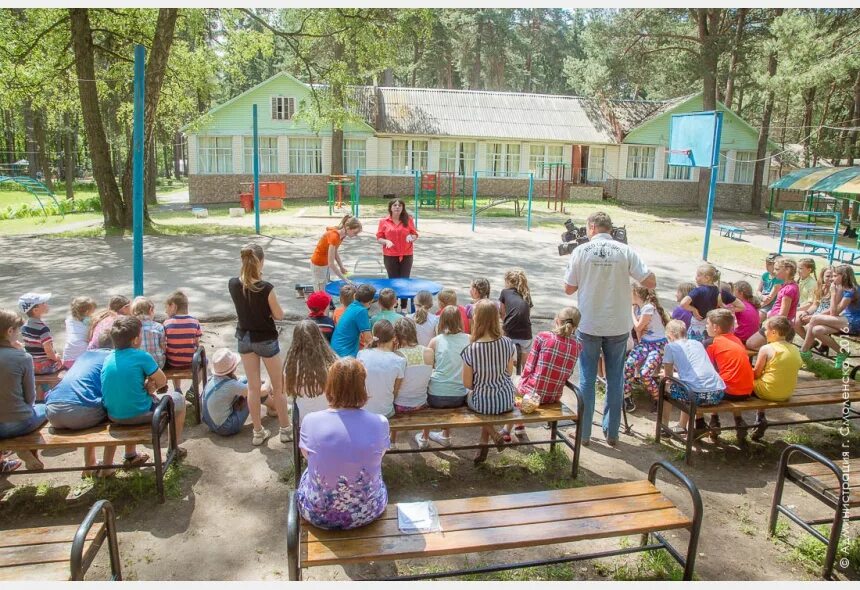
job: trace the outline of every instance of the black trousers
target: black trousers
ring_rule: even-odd
[[[410,278],[413,261],[413,255],[403,256],[402,261],[396,256],[390,256],[384,255],[384,265],[389,279],[396,278]],[[401,310],[407,310],[408,303],[408,299],[400,299]]]

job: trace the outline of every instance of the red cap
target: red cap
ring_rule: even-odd
[[[322,291],[318,291],[309,295],[306,300],[307,307],[312,311],[317,312],[324,311],[329,305],[333,299],[328,294]]]

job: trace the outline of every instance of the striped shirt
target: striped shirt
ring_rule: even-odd
[[[190,366],[199,341],[202,334],[200,323],[190,315],[175,315],[164,321],[164,330],[166,338],[166,352],[167,364],[173,368]]]
[[[150,319],[143,319],[142,324],[141,343],[140,348],[150,354],[161,369],[164,367],[166,359],[165,353],[166,343],[165,328],[160,324]]]
[[[517,352],[515,346],[510,338],[503,336],[498,339],[487,342],[472,342],[460,353],[464,363],[473,369],[473,384],[467,398],[468,407],[479,414],[499,414],[513,410],[515,389],[507,369],[509,363]]]
[[[53,339],[49,327],[40,319],[29,317],[26,323],[22,326],[20,331],[22,336],[25,351],[33,357],[34,362],[47,359],[47,357],[44,346],[53,342]]]

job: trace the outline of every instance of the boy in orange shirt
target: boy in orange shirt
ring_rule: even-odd
[[[348,306],[354,301],[356,289],[354,285],[350,284],[345,284],[340,287],[339,296],[340,306],[334,310],[332,318],[335,324],[335,326]]]
[[[724,400],[737,401],[749,398],[753,391],[754,373],[745,346],[739,338],[733,334],[735,319],[734,313],[730,309],[721,308],[710,311],[706,317],[706,328],[708,334],[713,340],[706,350],[709,357],[725,383],[725,391]],[[734,419],[737,430],[737,436],[739,444],[745,444],[748,430],[741,413],[734,413]],[[710,416],[710,439],[715,442],[719,439],[720,425],[719,416],[715,413]]]

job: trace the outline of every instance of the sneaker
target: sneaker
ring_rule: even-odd
[[[429,432],[429,439],[444,447],[450,447],[451,443],[450,436],[445,436],[440,432],[434,432]]]
[[[414,438],[417,444],[419,449],[424,450],[429,447],[429,440],[423,436],[423,432],[417,432]]]
[[[842,352],[836,354],[834,358],[834,365],[836,369],[842,369],[844,363],[849,356],[849,352]]]
[[[631,413],[636,410],[636,406],[634,400],[630,397],[624,397],[624,408],[626,412]]]
[[[15,459],[6,459],[4,460],[0,460],[0,474],[10,473],[20,468],[22,464],[22,461]]]
[[[755,428],[750,438],[754,441],[760,441],[763,437],[768,427],[768,422],[764,413],[760,411],[757,415],[757,423]]]
[[[293,440],[291,427],[279,427],[279,437],[281,444],[287,444]]]
[[[271,432],[267,429],[261,427],[261,430],[254,430],[252,438],[252,445],[257,446],[261,445],[271,436]]]

